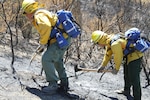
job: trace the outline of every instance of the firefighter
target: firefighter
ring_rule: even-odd
[[[27,18],[33,25],[38,32],[40,37],[39,44],[40,44],[36,51],[38,53],[42,52],[46,46],[47,48],[43,55],[42,56],[42,66],[45,72],[47,82],[49,83],[48,86],[44,87],[42,90],[42,91],[50,94],[56,92],[58,88],[64,90],[65,92],[68,91],[69,87],[69,84],[67,76],[65,69],[65,66],[63,62],[63,56],[69,45],[67,46],[62,49],[61,47],[60,49],[57,43],[55,37],[51,37],[52,30],[56,23],[58,19],[56,14],[48,11],[49,10],[44,9],[44,5],[40,4],[41,3],[34,1],[36,0],[23,0],[22,5],[22,9],[23,13]],[[68,41],[68,42],[70,45],[70,37],[65,33],[63,33],[64,38]],[[62,26],[59,27],[62,28]],[[60,81],[60,83],[57,82]],[[57,74],[56,72],[57,70]]]
[[[111,60],[113,54],[113,57],[115,65],[113,70],[112,71],[113,74],[117,74],[120,68],[122,61],[124,62],[123,67],[124,65],[124,89],[118,90],[114,92],[116,92],[120,94],[123,94],[127,96],[130,95],[130,90],[132,85],[133,90],[133,94],[134,100],[141,100],[141,92],[140,79],[140,75],[141,67],[140,67],[143,54],[143,53],[140,52],[136,50],[135,51],[131,53],[126,56],[125,56],[123,51],[125,50],[127,42],[127,40],[122,38],[116,38],[116,35],[110,34],[109,35],[99,30],[95,31],[94,31],[91,36],[91,41],[100,46],[106,48],[106,52],[104,56],[103,60],[100,67],[98,68],[98,72],[102,72],[105,68],[105,67],[110,60]]]

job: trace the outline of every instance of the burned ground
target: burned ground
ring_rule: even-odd
[[[29,67],[29,63],[31,55],[30,53],[23,54],[25,53],[18,52],[16,57],[15,58],[14,67],[16,70],[16,74],[12,74],[12,71],[10,66],[11,62],[11,59],[10,48],[6,46],[1,45],[0,48],[1,48],[0,55],[0,84],[0,96],[1,100],[53,100],[72,100],[70,99],[62,96],[58,94],[51,95],[43,94],[40,90],[41,87],[47,85],[44,74],[43,72],[41,76],[41,64],[40,59],[41,61],[41,55],[37,55],[37,56],[33,61]],[[123,72],[122,67],[117,75],[114,75],[110,73],[105,73],[101,80],[100,79],[102,73],[90,72],[86,72],[80,71],[82,72],[76,72],[77,77],[75,77],[75,75],[74,66],[69,62],[68,62],[64,65],[66,65],[66,69],[68,76],[70,84],[70,89],[74,91],[70,92],[75,95],[81,96],[79,100],[133,100],[123,95],[119,95],[113,92],[115,91],[115,90],[123,88]],[[149,86],[145,88],[144,87],[146,84],[145,75],[143,69],[141,72],[141,76],[142,96],[142,100],[149,100],[150,98],[149,94],[150,92],[150,88]]]

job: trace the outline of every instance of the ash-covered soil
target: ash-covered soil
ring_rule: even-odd
[[[27,53],[18,51],[15,51],[15,61],[13,67],[15,68],[16,72],[15,74],[12,74],[11,65],[12,58],[11,55],[11,51],[9,47],[0,45],[0,100],[72,100],[64,96],[62,96],[58,94],[49,95],[47,94],[43,94],[40,90],[42,86],[46,86],[47,84],[45,80],[44,71],[41,76],[41,64],[40,59],[41,61],[41,55],[37,55],[37,56],[33,61],[29,67],[30,56],[31,58],[31,53]],[[125,96],[117,94],[113,91],[123,88],[123,72],[122,67],[120,70],[118,74],[114,75],[110,73],[105,73],[101,80],[99,80],[102,74],[103,73],[89,72],[76,72],[77,77],[75,77],[74,66],[68,62],[66,64],[66,69],[68,76],[70,84],[70,89],[74,91],[70,93],[80,96],[80,100],[133,100]],[[145,86],[147,81],[144,79],[146,78],[144,73],[142,69],[141,73],[141,77],[142,95],[142,100],[150,100],[150,86],[149,86],[145,88],[143,87]]]

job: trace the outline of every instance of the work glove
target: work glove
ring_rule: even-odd
[[[115,75],[119,72],[117,71],[119,70],[113,69],[111,73]]]
[[[37,53],[42,53],[43,52],[45,47],[47,46],[41,44],[37,47],[36,52]]]
[[[106,68],[104,67],[99,67],[97,72],[99,73],[104,72],[102,71]]]

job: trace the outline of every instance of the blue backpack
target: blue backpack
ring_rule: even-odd
[[[67,45],[68,47],[68,43],[67,41],[63,36],[63,34],[64,32],[68,34],[68,36],[72,37],[73,38],[77,38],[77,36],[81,34],[80,28],[79,24],[75,21],[73,16],[71,12],[69,11],[64,10],[61,10],[57,11],[57,13],[58,19],[56,24],[53,28],[51,34],[50,38],[51,37],[52,38],[56,37],[57,42],[59,47],[62,48],[66,47]],[[63,27],[63,29],[61,29],[58,27],[61,23]]]
[[[150,41],[147,39],[140,36],[141,34],[140,30],[137,28],[132,28],[126,31],[124,36],[123,36],[119,34],[113,35],[115,36],[111,39],[110,44],[110,45],[115,41],[121,38],[126,39],[127,39],[127,43],[124,51],[123,52],[125,56],[135,51],[136,50],[137,50],[143,53],[144,52],[150,48]],[[130,47],[130,45],[133,45],[133,47]]]
[[[125,37],[127,40],[126,49],[124,51],[124,55],[127,55],[135,51],[136,50],[137,50],[143,53],[144,52],[150,48],[150,42],[147,40],[149,39],[143,38],[140,36],[141,33],[139,29],[137,28],[132,28],[128,30],[125,32]],[[133,46],[134,47],[130,47],[131,43]]]

